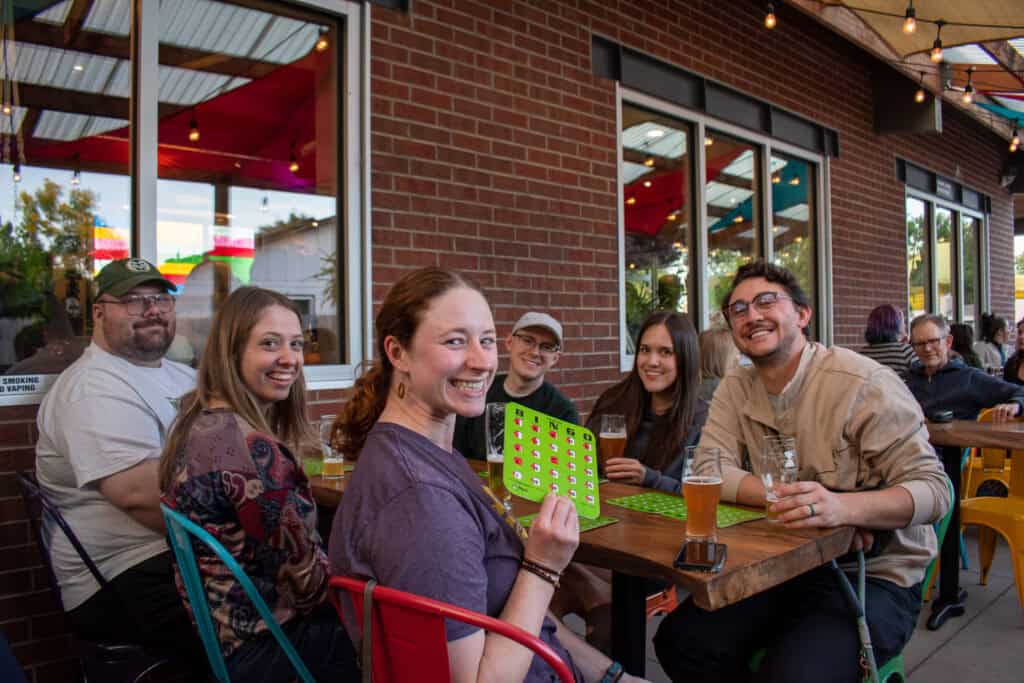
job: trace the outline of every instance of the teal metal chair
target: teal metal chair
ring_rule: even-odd
[[[837,563],[833,560],[832,565],[836,570],[841,586],[847,593],[856,614],[859,635],[866,660],[869,664],[869,670],[864,679],[866,683],[905,683],[904,661],[901,653],[892,658],[879,669],[875,663],[872,645],[863,607],[865,603],[865,568],[863,551],[858,556],[858,587],[855,593],[844,572],[840,570]],[[955,502],[952,482],[947,478],[946,482],[951,504],[946,514],[933,525],[938,541],[938,547],[941,547],[949,527]],[[766,648],[760,648],[751,658],[748,667],[751,672],[757,672],[767,652]],[[922,595],[926,590],[937,567],[938,555],[928,565],[922,585]]]
[[[206,545],[230,570],[243,588],[294,667],[299,679],[305,683],[316,683],[314,678],[280,627],[249,577],[229,552],[209,533],[181,514],[161,504],[164,521],[168,531],[169,541],[177,562],[197,626],[212,670],[218,681],[226,683],[230,680],[206,599],[206,595],[195,557],[192,537]]]

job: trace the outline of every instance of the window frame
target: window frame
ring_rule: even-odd
[[[955,266],[954,280],[952,289],[954,296],[954,318],[950,323],[960,323],[964,321],[964,258],[962,221],[965,216],[977,220],[977,296],[975,320],[970,323],[977,334],[981,312],[989,310],[990,298],[988,271],[989,263],[989,214],[921,190],[905,185],[904,200],[904,225],[906,224],[906,199],[914,199],[924,203],[928,219],[926,223],[929,233],[926,240],[928,251],[926,260],[927,278],[925,310],[929,313],[942,314],[938,309],[937,244],[937,209],[949,210],[952,215],[951,230],[952,236],[951,261]],[[909,269],[906,274],[908,286],[906,303],[909,313]],[[906,228],[904,227],[904,243],[906,240]],[[906,257],[903,265],[906,269]]]
[[[373,356],[372,335],[372,271],[370,225],[371,207],[370,196],[370,5],[356,0],[285,0],[284,5],[319,12],[334,18],[339,27],[338,144],[337,244],[344,276],[339,279],[339,337],[344,339],[345,357],[342,364],[303,367],[308,391],[352,386],[360,364]],[[131,217],[132,215],[130,255],[157,262],[157,114],[159,79],[159,0],[131,0],[131,66],[130,157],[129,172]],[[39,404],[60,373],[39,375],[39,384],[35,392],[0,396],[0,407]]]
[[[749,143],[760,157],[760,183],[761,257],[770,260],[773,254],[773,241],[770,232],[773,216],[769,162],[774,151],[815,165],[815,245],[816,291],[811,294],[820,340],[831,345],[833,333],[831,249],[831,203],[827,190],[830,186],[829,161],[827,156],[777,140],[758,132],[682,107],[623,86],[616,81],[616,118],[618,294],[618,316],[620,371],[627,372],[633,368],[634,355],[628,352],[628,332],[625,307],[625,224],[623,186],[623,105],[632,105],[683,121],[691,126],[694,139],[701,142],[710,128]],[[699,331],[709,327],[711,312],[708,301],[707,268],[706,172],[705,145],[693,144],[693,218],[690,229],[690,242],[693,246],[689,264],[688,288],[691,293],[691,318]]]

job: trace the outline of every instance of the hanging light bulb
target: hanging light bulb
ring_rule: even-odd
[[[16,162],[13,168],[13,183],[18,183],[22,180],[20,164]]]
[[[712,136],[708,135],[706,135],[704,142],[705,146],[710,146],[714,144],[714,140]]]
[[[969,67],[968,70],[968,80],[962,96],[962,100],[965,105],[969,105],[973,103],[975,90],[972,84],[973,73],[974,67]]]
[[[1013,128],[1012,134],[1011,145],[1019,146],[1021,140],[1019,134],[1017,126],[1016,127],[1016,123]]]
[[[924,72],[920,72],[919,85],[918,89],[915,93],[914,99],[916,103],[923,103],[926,98],[926,92],[923,85]]]
[[[903,33],[910,35],[914,33],[917,27],[916,18],[916,12],[913,6],[912,0],[910,1],[905,13],[905,20],[902,27]]]
[[[10,104],[6,103],[4,103],[2,107],[2,111],[3,115],[10,115],[12,112],[12,108]]]
[[[318,39],[315,46],[316,51],[321,52],[325,51],[329,47],[329,43],[327,39],[327,28],[321,28],[320,30]]]
[[[937,30],[936,38],[933,44],[929,57],[932,62],[937,64],[943,62],[943,50],[941,38],[941,32],[942,28],[946,23],[942,20],[936,20]]]
[[[260,207],[260,211],[265,213],[269,211],[269,198],[265,195],[261,201]]]
[[[652,167],[655,165],[655,161],[653,157],[649,157],[644,161],[644,165],[647,167]]]
[[[293,173],[297,173],[300,167],[295,154],[293,150],[290,156],[289,171]]]
[[[74,154],[74,169],[70,184],[75,187],[79,186],[81,182],[80,167],[80,158],[78,154]]]
[[[199,141],[200,137],[200,132],[198,128],[197,122],[194,113],[190,120],[188,138],[190,142],[195,142]]]
[[[774,5],[770,1],[767,5],[767,13],[764,20],[764,24],[767,29],[771,29],[775,28],[777,24],[777,20],[774,11]]]

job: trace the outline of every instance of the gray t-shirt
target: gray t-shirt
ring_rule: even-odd
[[[462,457],[441,449],[422,435],[393,423],[377,423],[369,434],[335,517],[328,549],[332,573],[374,578],[386,586],[428,597],[496,617],[500,615],[517,576],[524,548],[513,530],[493,508],[482,488],[482,480]],[[556,637],[554,621],[546,617],[539,636],[571,664],[571,659]],[[525,680],[531,683],[555,680],[552,670],[536,656]],[[478,628],[450,620],[445,627],[450,642],[474,633]],[[349,634],[357,644],[361,634],[350,628]],[[352,627],[354,620],[346,619],[346,626]]]
[[[137,564],[168,549],[164,536],[146,527],[109,502],[99,491],[97,481],[125,470],[148,458],[158,458],[176,412],[172,401],[194,387],[195,370],[165,359],[158,368],[137,366],[92,344],[83,355],[60,375],[44,399],[37,415],[39,437],[36,448],[36,472],[41,487],[59,509],[105,578],[109,580]],[[62,533],[47,530],[52,540],[51,554],[65,609],[72,610],[100,589]]]

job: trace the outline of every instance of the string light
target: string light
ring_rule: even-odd
[[[647,157],[649,158],[645,159],[644,164],[647,167],[652,167],[655,165],[655,161],[653,157]]]
[[[972,80],[974,67],[968,67],[968,80],[962,96],[962,100],[965,105],[969,105],[973,103],[975,90],[972,84]]]
[[[194,112],[190,120],[189,125],[188,140],[192,142],[197,142],[200,138],[200,132],[198,128],[197,121]]]
[[[919,86],[915,94],[914,98],[915,102],[920,104],[924,102],[926,98],[926,92],[923,85],[924,72],[920,72]]]
[[[905,13],[905,19],[902,27],[903,33],[908,35],[913,34],[916,30],[917,25],[916,18],[916,12],[913,6],[912,0],[910,0]]]
[[[260,207],[260,211],[265,213],[269,211],[269,199],[265,194],[261,201]]]
[[[937,20],[936,22],[937,29],[936,38],[931,49],[929,57],[932,62],[937,64],[943,62],[943,50],[941,38],[941,31],[946,22],[942,20]]]
[[[1016,123],[1013,128],[1011,144],[1019,146],[1020,142],[1020,138],[1017,126],[1016,127]]]
[[[704,142],[705,146],[710,146],[714,144],[714,140],[712,136],[708,135],[705,138]]]
[[[290,155],[289,171],[293,173],[297,173],[300,167],[295,154],[293,150]]]
[[[10,104],[4,103],[2,109],[3,116],[4,115],[10,115],[12,112],[12,108]]]
[[[13,169],[13,183],[18,183],[22,180],[20,163],[15,162]]]
[[[80,159],[79,154],[74,154],[74,165],[75,163],[73,174],[70,183],[71,185],[76,187],[80,185],[81,181],[80,168]]]
[[[329,47],[329,43],[327,39],[327,28],[321,28],[320,30],[318,39],[315,46],[316,51],[321,52],[325,51]]]
[[[764,24],[766,28],[770,30],[775,28],[777,24],[777,20],[776,16],[774,12],[774,5],[770,1],[767,5],[767,13],[764,20]]]

